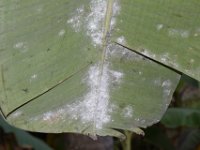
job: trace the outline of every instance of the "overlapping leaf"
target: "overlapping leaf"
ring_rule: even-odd
[[[118,21],[112,37],[113,41],[117,42],[149,57],[164,64],[173,68],[198,80],[200,80],[200,24],[200,1],[196,0],[168,0],[164,1],[156,0],[152,1],[142,0],[124,0],[120,2],[121,6],[121,12],[118,16]]]

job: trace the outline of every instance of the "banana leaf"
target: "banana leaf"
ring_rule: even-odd
[[[118,3],[120,3],[121,9],[121,13],[117,16],[117,20],[116,27],[113,32],[112,40],[122,45],[132,49],[139,53],[141,53],[146,56],[167,66],[173,68],[178,71],[194,78],[197,80],[200,80],[200,17],[200,0],[167,0],[163,1],[157,0],[152,1],[144,0],[122,0]]]
[[[123,134],[118,131],[122,129],[133,131],[139,134],[144,134],[141,129],[151,125],[159,121],[165,112],[171,100],[174,91],[180,79],[180,72],[161,64],[154,60],[143,56],[127,46],[122,44],[127,40],[131,43],[137,42],[137,37],[148,38],[142,34],[139,36],[131,33],[135,30],[135,19],[131,19],[131,24],[125,23],[128,32],[130,37],[121,37],[117,40],[122,42],[122,43],[113,41],[113,39],[117,34],[116,30],[123,31],[118,27],[121,22],[121,17],[126,18],[126,14],[133,16],[132,7],[135,7],[134,1],[102,0],[83,0],[79,1],[71,0],[28,0],[1,0],[0,5],[0,101],[1,111],[4,117],[10,124],[23,129],[31,131],[59,133],[64,132],[72,132],[88,134],[94,137],[96,134],[102,136],[109,135],[123,138]],[[130,8],[123,7],[130,1]],[[151,9],[142,9],[149,13]],[[167,48],[166,43],[163,47]],[[147,4],[152,3],[146,1]]]

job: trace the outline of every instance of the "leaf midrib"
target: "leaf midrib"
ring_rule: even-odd
[[[107,47],[108,46],[109,36],[108,36],[110,31],[111,21],[112,16],[113,4],[114,0],[108,0],[106,12],[104,24],[103,29],[104,27],[103,38],[103,45],[102,47],[103,51],[101,61],[102,62],[101,73],[103,70],[103,66],[105,59]]]
[[[100,66],[100,70],[99,83],[103,82],[102,81],[103,72],[104,68],[105,61],[107,48],[109,43],[109,36],[108,36],[110,32],[111,25],[111,21],[113,10],[113,8],[114,0],[108,0],[107,5],[105,17],[104,22],[103,29],[104,33],[103,31],[102,46],[102,53]],[[97,114],[96,110],[94,113],[93,124],[93,134],[95,134],[91,136],[96,136],[96,112]],[[97,107],[97,105],[98,101],[96,99],[96,103],[95,101],[96,105],[94,106]],[[97,108],[94,109],[97,110]]]

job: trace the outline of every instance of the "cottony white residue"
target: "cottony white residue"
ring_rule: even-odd
[[[16,43],[14,47],[15,48],[19,49],[20,48],[24,48],[25,46],[26,45],[22,42],[18,42],[20,43]]]
[[[121,8],[118,0],[115,0],[113,4],[113,10],[112,14],[113,12],[113,17],[114,17],[120,14],[120,12]]]
[[[162,55],[161,60],[163,63],[167,63],[169,61],[170,57],[169,58],[169,53],[166,53]]]
[[[87,35],[91,37],[92,41],[93,41],[95,46],[98,45],[102,44],[102,40],[104,31],[104,22],[106,15],[107,4],[107,0],[91,0],[90,5],[91,12],[90,13],[87,17],[86,22],[87,20]]]
[[[81,28],[82,24],[83,26],[82,18],[83,20],[84,10],[84,6],[80,6],[82,7],[76,9],[75,14],[73,17],[68,20],[67,19],[67,23],[71,25],[75,32],[79,32]]]
[[[31,77],[31,79],[36,79],[37,78],[37,74],[33,74]]]
[[[150,50],[144,49],[145,50],[141,52],[142,54],[148,57],[155,59],[156,57],[156,55],[149,51]]]
[[[103,30],[104,20],[106,15],[107,1],[108,0],[91,0],[89,6],[90,4],[90,12],[88,15],[84,16],[84,8],[83,6],[76,10],[75,15],[66,22],[70,24],[71,24],[75,32],[79,32],[81,28],[81,26],[86,27],[86,29],[84,31],[86,30],[86,34],[91,38],[95,46],[102,44],[103,32],[104,32]]]
[[[37,79],[38,75],[37,74],[33,74],[30,78],[30,82],[31,82]]]
[[[131,118],[133,115],[133,110],[132,106],[126,106],[122,111],[123,116],[127,118]]]
[[[115,78],[115,82],[119,82],[123,76],[122,73],[110,70],[108,64],[104,64],[103,71],[101,71],[101,68],[98,64],[91,67],[90,66],[86,80],[85,80],[88,85],[89,89],[88,93],[83,97],[83,101],[68,106],[68,112],[72,117],[73,119],[77,119],[77,118],[81,119],[82,122],[90,122],[98,129],[102,128],[102,127],[105,123],[109,122],[111,118],[110,114],[112,111],[109,103],[110,93],[110,83],[114,81],[112,81],[113,77]]]
[[[63,29],[61,30],[60,30],[58,34],[59,36],[63,36],[65,34],[65,30]]]
[[[77,9],[72,18],[70,18],[67,22],[68,24],[72,24],[71,25],[75,31],[75,32],[79,32],[81,29],[82,28],[85,33],[86,31],[86,35],[90,37],[92,41],[94,46],[98,46],[102,44],[103,40],[104,32],[105,28],[104,25],[106,17],[106,15],[108,0],[91,0],[89,4],[90,8],[89,6],[90,9],[88,14],[84,13],[84,8],[83,6],[78,9]],[[114,4],[113,5],[112,15],[110,29],[114,29],[113,28],[116,22],[116,15],[119,14],[120,8],[120,7],[119,3],[115,0]]]
[[[50,112],[46,112],[48,113],[43,114],[43,120],[46,121],[51,120],[52,116],[53,118],[54,113]]]
[[[165,54],[161,54],[159,57],[159,58],[161,61],[161,62],[169,65],[174,67],[178,68],[179,66],[176,60],[177,58],[177,56],[175,55],[173,56],[168,53],[163,53]]]
[[[159,32],[163,27],[165,25],[161,24],[158,24],[157,23],[156,28]]]
[[[141,124],[145,124],[146,120],[144,118],[142,121],[141,119]]]
[[[111,73],[112,81],[112,82],[116,83],[120,83],[122,78],[123,78],[124,74],[121,72],[111,70],[110,72]]]
[[[102,44],[104,29],[104,24],[106,17],[106,13],[107,5],[108,1],[106,0],[92,0],[90,4],[91,12],[88,16],[86,20],[87,20],[88,24],[87,25],[87,35],[90,36],[93,41],[95,45],[100,45]],[[117,0],[115,0],[113,4],[112,11],[112,16],[111,20],[110,29],[113,29],[116,22],[116,18],[115,17],[119,14],[120,10],[120,6]]]
[[[196,61],[194,59],[190,59],[190,63],[194,63]]]
[[[141,53],[148,57],[152,58],[153,59],[157,59],[161,61],[162,63],[172,66],[176,68],[180,67],[179,66],[177,62],[177,56],[175,55],[170,55],[170,53],[166,53],[159,55],[157,55],[150,51],[151,50],[143,49],[145,50],[141,51]]]
[[[165,82],[164,80],[162,84],[163,92],[163,97],[166,98],[170,95],[171,91],[172,84],[170,80],[165,80]]]
[[[143,57],[121,46],[114,44],[110,44],[108,48],[107,53],[108,58],[112,57],[115,58],[122,60],[130,60],[139,61],[143,60]]]
[[[169,29],[168,34],[169,36],[173,37],[177,37],[188,38],[190,36],[190,32],[186,30],[174,29]]]
[[[115,0],[113,4],[112,15],[111,22],[110,27],[111,25],[110,30],[112,30],[113,29],[116,23],[116,18],[118,14],[119,16],[121,8],[118,0]]]
[[[65,110],[64,108],[60,108],[60,109],[55,110],[44,113],[42,116],[37,116],[33,118],[31,118],[31,120],[36,121],[41,120],[46,121],[51,124],[55,123],[55,121],[59,121],[60,119],[64,119]]]
[[[108,114],[109,96],[109,83],[108,66],[106,65],[104,66],[102,75],[101,76],[101,71],[98,65],[94,66],[92,66],[89,71],[88,78],[88,86],[90,87],[90,91],[87,93],[85,97],[82,105],[86,108],[86,111],[81,113],[81,118],[86,121],[90,121],[93,120],[95,124],[96,128],[101,128],[103,124],[108,122],[110,119],[110,115]]]
[[[17,43],[12,47],[19,50],[20,52],[25,53],[28,49],[27,50],[28,46],[27,48],[27,43],[23,42],[19,42]]]
[[[117,38],[117,42],[121,44],[126,44],[126,41],[124,36],[119,37]]]
[[[16,118],[22,115],[22,112],[21,111],[18,111],[14,112],[11,116],[12,118]]]

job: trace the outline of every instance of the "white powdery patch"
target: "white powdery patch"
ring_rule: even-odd
[[[43,114],[42,115],[31,118],[29,119],[32,121],[41,121],[48,122],[48,124],[52,124],[56,122],[54,121],[58,121],[64,118],[65,110],[64,108],[59,108],[59,109],[51,111],[46,112]]]
[[[169,58],[169,53],[166,53],[162,55],[161,58],[160,58],[163,63],[167,63],[169,61],[170,57]]]
[[[44,116],[42,117],[44,121],[48,121],[51,120],[51,117],[52,119],[55,114],[55,111],[54,113],[50,112],[48,112],[42,115]]]
[[[37,78],[37,74],[33,74],[31,77],[31,79],[36,79]]]
[[[75,32],[79,32],[81,29],[82,24],[83,26],[83,22],[81,20],[84,14],[84,6],[79,7],[81,8],[77,8],[75,12],[73,17],[68,20],[67,19],[67,23],[71,25]]]
[[[186,30],[174,29],[169,29],[168,34],[169,36],[173,37],[177,37],[188,38],[190,36],[190,32]]]
[[[156,55],[148,50],[147,49],[143,49],[145,50],[141,52],[142,54],[148,57],[155,59],[156,57]]]
[[[126,44],[126,41],[124,36],[121,36],[117,38],[117,42],[120,44]]]
[[[122,78],[123,78],[124,74],[121,72],[111,70],[109,71],[110,73],[112,78],[112,82],[120,84],[118,83],[120,83]]]
[[[17,43],[12,47],[18,50],[23,53],[27,52],[28,48],[27,50],[27,43],[23,42],[19,42]]]
[[[25,48],[25,43],[23,42],[18,42],[20,43],[16,43],[14,46],[14,48],[18,49],[23,48]]]
[[[162,63],[172,66],[176,68],[179,68],[180,67],[177,61],[177,55],[170,55],[170,53],[165,53],[158,55],[157,55],[149,50],[147,49],[143,49],[141,52],[142,54],[148,57],[153,59],[157,59],[161,61]]]
[[[90,5],[91,12],[90,13],[87,17],[86,22],[87,20],[87,35],[90,36],[95,46],[102,44],[104,29],[104,22],[106,14],[107,4],[107,0],[91,0]]]
[[[111,31],[113,29],[116,23],[116,17],[120,14],[121,8],[119,2],[119,0],[115,0],[113,4],[112,12],[112,16],[111,20],[110,29]]]
[[[165,53],[161,55],[160,54],[159,58],[161,61],[161,62],[169,65],[174,67],[178,68],[179,66],[176,60],[177,58],[176,57],[178,56],[170,56],[170,54],[169,53]]]
[[[199,34],[197,33],[195,33],[194,36],[195,37],[199,36]]]
[[[163,24],[157,24],[156,27],[156,28],[159,32],[164,26]]]
[[[21,116],[22,115],[22,111],[19,111],[19,110],[15,112],[11,115],[12,118],[16,118]]]
[[[63,36],[65,34],[65,30],[63,29],[61,30],[60,30],[58,34],[59,36]]]
[[[85,27],[86,28],[82,31],[86,31],[87,37],[88,35],[91,39],[95,47],[98,46],[102,45],[104,36],[105,28],[104,23],[106,18],[106,14],[108,2],[108,0],[91,0],[89,6],[90,4],[90,10],[89,14],[85,15],[84,14],[84,7],[82,6],[76,10],[75,15],[67,21],[68,25],[69,23],[75,31],[75,32],[79,32],[81,31],[81,27]],[[116,22],[116,16],[119,14],[120,10],[120,6],[118,0],[115,0],[113,4],[112,11],[112,16],[110,25],[110,29],[113,29]]]
[[[103,27],[106,14],[107,4],[107,0],[91,0],[90,3],[90,13],[86,16],[84,16],[84,7],[82,6],[76,10],[75,15],[67,21],[68,24],[72,24],[71,25],[75,31],[75,32],[79,32],[81,30],[81,26],[86,26],[86,33],[92,40],[95,46],[102,44],[103,33],[104,33]]]
[[[180,33],[181,37],[184,38],[188,38],[190,35],[189,31],[183,31],[181,32]]]
[[[85,112],[87,113],[82,113],[81,116],[82,119],[88,121],[94,120],[95,123],[97,128],[99,128],[101,127],[103,123],[107,123],[110,119],[110,117],[108,114],[109,94],[109,82],[108,67],[106,64],[103,69],[102,75],[101,76],[101,71],[98,65],[96,66],[92,66],[89,71],[88,78],[88,86],[90,87],[90,91],[89,92],[85,97],[83,102],[83,106],[84,104],[87,111]]]
[[[30,82],[31,82],[37,79],[38,75],[37,74],[33,74],[30,78]]]
[[[63,108],[61,108],[54,111],[51,111],[47,112],[42,115],[42,119],[45,121],[48,121],[49,123],[53,123],[53,122],[64,118],[63,113],[64,115],[65,111]]]
[[[122,115],[126,118],[131,118],[133,115],[133,110],[132,106],[126,106],[122,111]]]
[[[89,69],[87,77],[85,81],[86,81],[89,87],[89,90],[87,94],[83,97],[83,101],[79,102],[80,103],[75,103],[71,105],[68,105],[68,112],[74,120],[80,118],[82,122],[85,123],[89,122],[93,124],[97,129],[101,129],[104,124],[109,122],[111,119],[110,113],[112,112],[109,101],[110,96],[109,91],[110,93],[110,83],[113,77],[113,75],[116,79],[115,83],[116,82],[120,82],[117,80],[121,80],[122,76],[123,76],[122,73],[110,70],[108,64],[104,64],[103,71],[101,71],[101,67],[99,65],[95,65],[91,67]]]
[[[115,58],[122,60],[129,60],[140,61],[142,60],[143,62],[143,57],[138,55],[127,49],[123,47],[118,45],[111,44],[108,46],[107,53],[107,57],[110,58],[112,57]]]
[[[144,73],[140,71],[139,70],[138,74],[141,75]]]
[[[121,8],[119,2],[119,0],[115,0],[113,4],[113,15],[114,17],[120,14]]]
[[[163,97],[166,98],[168,98],[171,92],[172,82],[170,80],[166,80],[162,82],[163,93]]]
[[[194,63],[196,61],[194,59],[190,59],[190,63]]]

